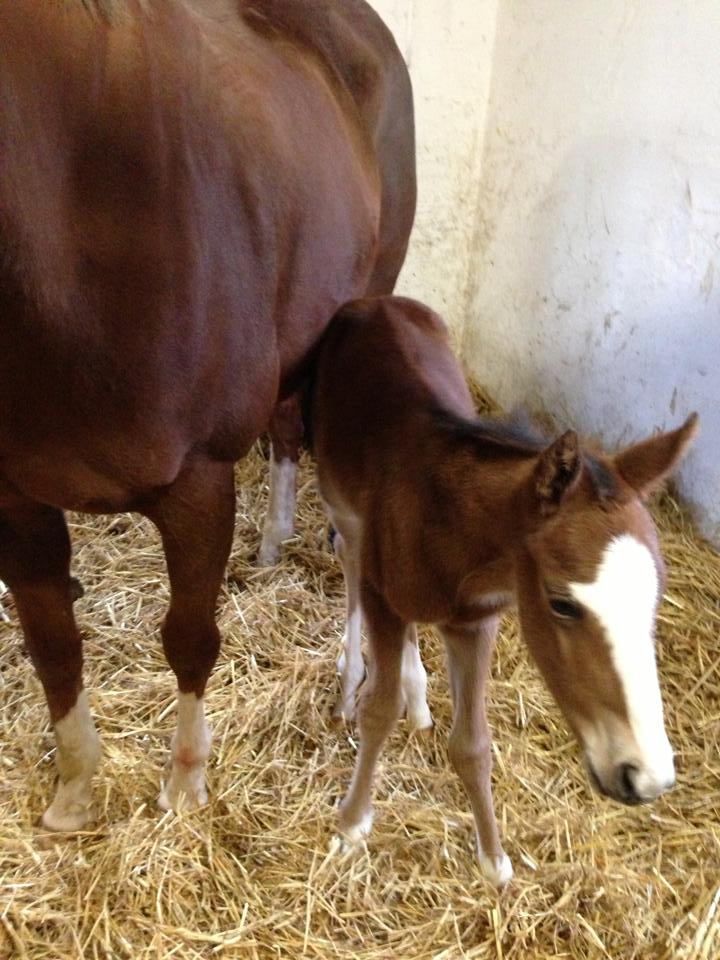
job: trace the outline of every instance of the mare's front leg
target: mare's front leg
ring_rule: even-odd
[[[269,427],[271,442],[268,507],[263,527],[262,539],[257,561],[264,566],[274,565],[279,560],[282,542],[293,536],[296,501],[296,482],[297,464],[303,432],[300,397],[297,393],[275,407]]]
[[[478,856],[483,874],[498,888],[505,886],[512,877],[512,864],[502,849],[493,807],[491,787],[491,737],[485,710],[485,688],[499,620],[492,616],[472,630],[442,629],[447,651],[449,670],[454,706],[454,719],[448,746],[449,757],[466,790],[471,803],[477,831]]]
[[[211,736],[205,720],[203,698],[207,681],[219,651],[220,639],[215,617],[216,604],[231,546],[234,521],[234,495],[233,468],[231,464],[198,459],[186,465],[177,480],[145,511],[157,526],[162,537],[170,581],[171,599],[162,630],[164,653],[178,681],[178,724],[172,741],[170,774],[159,797],[159,805],[164,809],[176,809],[183,796],[190,807],[206,803],[205,766],[210,750]]]
[[[0,511],[0,575],[12,591],[30,655],[45,692],[57,744],[56,763],[60,779],[54,800],[41,819],[46,828],[61,831],[81,830],[90,817],[91,795],[90,782],[100,757],[100,742],[91,717],[82,681],[82,644],[74,619],[72,603],[77,594],[75,583],[70,577],[70,541],[62,511],[27,501],[20,501]]]
[[[368,675],[359,700],[358,721],[360,736],[360,747],[350,787],[340,809],[339,826],[341,835],[351,843],[355,843],[369,834],[372,822],[371,796],[374,771],[383,745],[399,718],[403,703],[401,688],[401,663],[406,624],[392,612],[381,596],[364,582],[361,587],[361,602],[368,634]]]

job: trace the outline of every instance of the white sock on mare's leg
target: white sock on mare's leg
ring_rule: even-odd
[[[91,817],[91,779],[97,766],[101,752],[100,741],[89,710],[87,694],[83,688],[78,696],[75,705],[54,726],[57,747],[56,764],[60,777],[55,797],[41,820],[46,828],[57,831],[73,831],[82,829]]]
[[[207,793],[205,783],[205,767],[210,751],[212,737],[204,717],[204,701],[193,693],[178,693],[177,702],[177,727],[171,744],[171,765],[170,774],[159,796],[158,804],[164,810],[176,809],[182,802],[191,807],[204,805],[207,801]]]

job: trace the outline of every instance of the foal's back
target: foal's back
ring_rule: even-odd
[[[375,486],[384,475],[389,480],[401,464],[406,469],[409,459],[419,463],[435,452],[428,449],[434,438],[433,422],[438,408],[466,416],[475,416],[472,400],[460,366],[451,349],[446,325],[436,313],[414,300],[396,296],[355,301],[340,309],[324,336],[317,360],[313,391],[313,444],[318,454],[319,468],[326,482],[332,485],[335,473],[337,485],[346,493],[351,490],[359,492],[371,481]]]

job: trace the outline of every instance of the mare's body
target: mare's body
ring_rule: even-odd
[[[306,355],[341,302],[366,291],[391,289],[405,255],[415,202],[412,101],[407,70],[389,32],[363,0],[165,0],[156,4],[15,1],[0,8],[0,383],[0,576],[13,590],[30,651],[46,692],[59,746],[60,790],[44,822],[59,829],[82,825],[87,815],[89,778],[97,758],[97,740],[82,689],[80,640],[72,617],[68,537],[62,510],[141,511],[158,524],[167,556],[172,596],[162,640],[179,682],[180,723],[173,750],[174,764],[162,803],[173,804],[181,792],[203,800],[202,771],[209,743],[200,700],[219,645],[214,608],[233,533],[233,464],[268,425],[275,403],[296,389]]]

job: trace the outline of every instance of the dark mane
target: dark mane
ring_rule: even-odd
[[[481,418],[470,420],[443,408],[435,408],[430,411],[434,421],[445,431],[457,439],[473,443],[488,444],[505,451],[509,455],[529,456],[538,453],[549,441],[538,432],[526,418],[507,419]]]
[[[592,482],[598,497],[602,500],[612,500],[617,498],[620,492],[616,478],[607,465],[597,458],[586,452],[583,455],[583,461],[587,472]]]
[[[119,16],[123,16],[131,12],[138,12],[146,13],[150,12],[149,0],[135,0],[131,2],[127,0],[65,0],[68,4],[72,3],[84,9],[92,16],[110,23]]]
[[[495,454],[519,457],[536,455],[552,441],[536,429],[526,416],[520,415],[512,419],[487,418],[467,419],[443,408],[435,408],[431,411],[434,420],[444,431],[458,440],[473,444],[477,452],[478,446],[489,445]],[[583,464],[586,472],[599,499],[604,501],[617,499],[620,491],[616,478],[609,466],[598,457],[586,451],[582,451]]]

